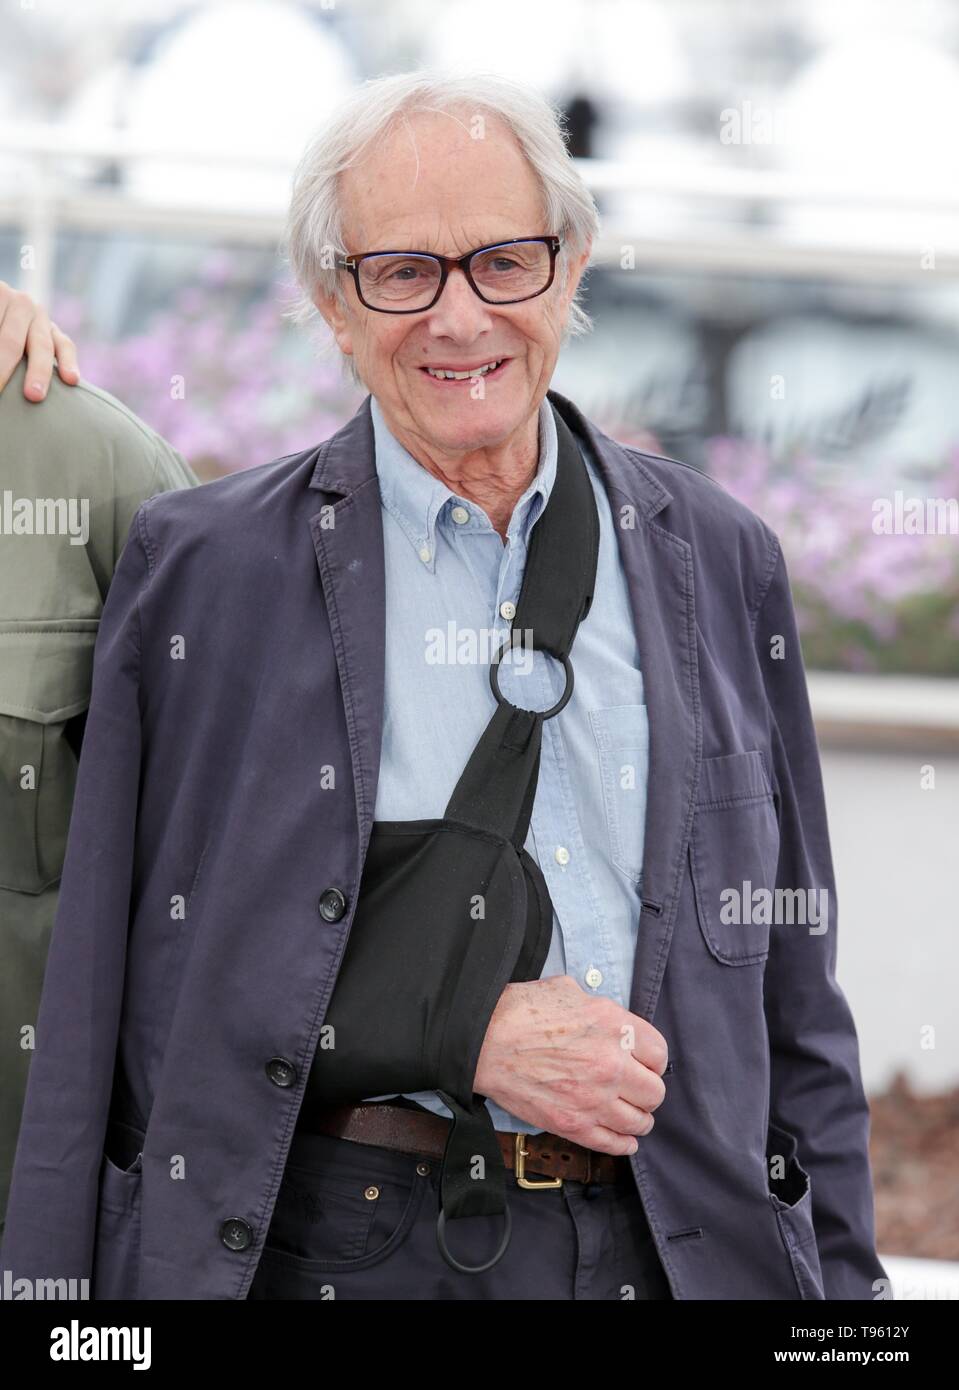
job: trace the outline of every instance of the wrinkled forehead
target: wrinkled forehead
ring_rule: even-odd
[[[381,249],[408,249],[460,255],[474,247],[513,237],[544,234],[554,230],[543,225],[543,200],[539,181],[508,126],[492,114],[459,110],[452,112],[419,112],[403,118],[386,134],[370,143],[357,161],[340,175],[338,185],[345,245],[352,252]]]

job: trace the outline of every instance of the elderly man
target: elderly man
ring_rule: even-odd
[[[618,446],[549,385],[564,336],[589,324],[575,299],[598,223],[549,106],[501,79],[404,75],[367,83],[307,151],[296,175],[288,249],[310,312],[319,310],[369,396],[334,438],[266,467],[144,503],[135,516],[101,621],[84,749],[10,1200],[1,1264],[26,1294],[40,1278],[92,1279],[95,1298],[598,1299],[861,1299],[882,1293],[886,1276],[875,1254],[866,1108],[853,1020],[835,979],[835,899],[821,780],[786,572],[776,536],[696,469]],[[827,907],[811,924],[778,907],[809,892]],[[500,659],[531,615],[526,667]]]

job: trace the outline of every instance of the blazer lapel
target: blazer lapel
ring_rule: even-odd
[[[630,453],[589,422],[571,402],[552,390],[547,395],[569,424],[591,444],[609,498],[631,601],[644,679],[650,734],[650,755],[643,868],[642,907],[629,1009],[650,1021],[655,1011],[668,955],[684,869],[702,754],[702,735],[694,602],[692,549],[687,542],[653,521],[672,498],[634,453]]]
[[[381,502],[376,470],[370,399],[368,395],[353,417],[321,449],[309,487],[327,495],[309,523],[324,594],[341,687],[351,750],[359,837],[357,882],[362,872],[373,822],[384,719],[385,652],[385,570]]]

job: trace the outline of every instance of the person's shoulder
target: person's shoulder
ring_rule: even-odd
[[[733,570],[737,573],[744,593],[748,595],[765,586],[780,549],[779,537],[760,515],[739,499],[707,471],[687,461],[622,445],[627,456],[662,488],[668,499],[651,521],[689,543],[694,563],[706,580],[720,573],[727,577]]]
[[[720,482],[704,469],[683,459],[649,452],[622,445],[624,451],[657,480],[670,495],[668,509],[672,520],[719,526],[725,530],[752,533],[767,539],[770,535],[769,528],[759,515],[735,496]]]
[[[60,491],[84,488],[105,501],[107,494],[145,497],[157,489],[194,486],[196,480],[185,459],[156,431],[113,395],[83,378],[74,386],[62,382],[55,368],[45,400],[31,403],[23,395],[26,365],[23,358],[0,395],[0,427],[4,475],[10,477],[19,466],[31,488]]]
[[[232,518],[240,517],[254,504],[269,497],[270,493],[297,485],[300,473],[308,468],[311,473],[321,446],[312,445],[305,449],[223,475],[187,492],[159,494],[145,502],[143,510],[149,510],[151,520],[165,518],[200,518],[215,514],[227,528]]]
[[[67,389],[79,392],[77,408],[88,410],[112,442],[122,447],[125,471],[141,464],[144,475],[149,464],[150,476],[147,485],[151,493],[199,486],[199,481],[185,458],[172,444],[111,393],[81,378],[76,387],[67,388],[58,380],[58,397]]]
[[[649,451],[621,441],[590,419],[571,401],[554,392],[554,401],[581,435],[592,434],[592,444],[608,457],[612,453],[618,461],[618,478],[630,496],[636,499],[649,522],[689,542],[696,550],[708,549],[710,541],[725,544],[740,539],[754,546],[764,555],[776,542],[775,535],[759,515],[732,494],[706,470],[682,458]]]
[[[277,547],[291,518],[298,515],[305,497],[308,511],[310,503],[307,490],[321,445],[314,446],[220,477],[197,488],[159,493],[142,502],[135,519],[135,528],[149,555],[152,569],[164,555],[183,560],[202,551],[208,564],[219,554],[227,558],[240,553],[255,555],[259,548]],[[314,511],[320,511],[320,498],[316,493]]]

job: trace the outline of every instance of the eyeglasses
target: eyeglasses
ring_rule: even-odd
[[[528,237],[481,247],[459,258],[409,251],[378,251],[338,258],[336,265],[352,274],[360,302],[369,309],[390,313],[416,313],[433,307],[441,295],[450,271],[459,268],[478,297],[486,303],[503,304],[522,302],[544,293],[552,283],[561,240],[558,236]]]

